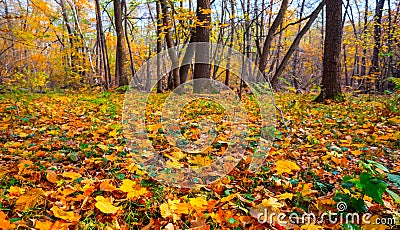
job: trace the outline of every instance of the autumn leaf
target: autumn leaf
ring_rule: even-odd
[[[135,182],[129,179],[124,179],[120,188],[118,189],[124,192],[128,193],[127,196],[128,199],[137,198],[146,194],[147,194],[147,190],[148,189],[144,188]]]
[[[201,210],[208,206],[208,204],[207,200],[202,197],[198,197],[194,198],[189,198],[189,203],[193,209],[197,210]]]
[[[50,182],[56,184],[58,180],[57,179],[57,174],[52,170],[47,170],[46,179]]]
[[[115,186],[111,184],[111,180],[107,180],[103,181],[100,185],[100,190],[103,191],[108,191],[110,192],[115,190],[116,188]]]
[[[40,196],[44,194],[43,190],[39,188],[40,189],[34,189],[30,190],[23,195],[18,198],[14,207],[15,212],[16,211],[20,211],[22,212],[32,208],[35,206]]]
[[[96,196],[96,201],[97,201],[95,205],[102,213],[109,214],[114,214],[119,210],[121,210],[117,207],[113,206],[111,202],[107,199],[102,196]]]
[[[283,200],[287,199],[292,200],[292,199],[294,195],[295,194],[289,193],[285,193],[281,194],[275,197],[279,200]]]
[[[53,206],[53,208],[51,208],[51,212],[52,211],[54,216],[61,219],[65,220],[69,222],[75,222],[79,221],[80,217],[81,216],[77,214],[72,211],[65,211],[56,206]]]
[[[294,162],[287,160],[278,160],[276,163],[276,173],[279,174],[285,173],[285,172],[290,174],[291,173],[294,171],[296,171],[300,170],[299,166]]]
[[[316,225],[313,223],[309,223],[311,224],[306,224],[301,226],[300,230],[315,230],[324,229],[322,226]]]
[[[10,223],[10,221],[5,213],[0,210],[0,228],[7,229],[14,228],[15,226],[15,225]]]
[[[51,230],[53,226],[53,223],[47,220],[47,221],[42,222],[40,221],[36,221],[35,224],[35,228],[39,230]]]

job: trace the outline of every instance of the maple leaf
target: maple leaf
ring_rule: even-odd
[[[61,219],[65,220],[69,222],[78,222],[80,218],[80,215],[75,213],[72,211],[65,211],[61,209],[57,206],[53,206],[53,208],[51,208],[51,212],[52,211],[54,216]]]
[[[206,200],[202,197],[197,197],[195,198],[189,198],[189,203],[192,207],[193,208],[197,210],[202,210],[203,208],[208,206],[208,204],[207,200]]]
[[[113,206],[111,202],[107,199],[102,196],[96,196],[95,200],[97,201],[95,205],[100,211],[106,214],[115,214],[120,208]]]
[[[124,179],[120,188],[118,189],[124,192],[128,193],[127,196],[128,199],[137,198],[143,195],[147,194],[147,189],[142,187],[136,183],[136,182],[129,179]]]
[[[33,189],[27,192],[23,195],[18,198],[14,207],[15,212],[16,211],[20,211],[22,212],[32,208],[36,205],[37,201],[41,195],[45,194],[44,193],[42,189]]]
[[[280,175],[281,174],[286,172],[287,173],[292,173],[292,171],[296,171],[300,170],[299,166],[294,162],[287,160],[278,160],[276,163],[276,173]]]

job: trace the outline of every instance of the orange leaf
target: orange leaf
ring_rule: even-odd
[[[53,183],[57,183],[57,175],[54,171],[50,170],[47,170],[46,178],[49,182]]]
[[[47,220],[48,221],[43,222],[39,221],[36,221],[35,226],[36,229],[43,230],[51,230],[53,225],[53,223]]]
[[[22,212],[27,210],[28,209],[33,208],[36,204],[40,196],[44,194],[42,189],[34,189],[27,192],[27,193],[19,197],[17,201],[16,202],[14,209],[16,211],[20,211]]]
[[[55,206],[50,210],[53,212],[54,216],[67,221],[70,222],[78,222],[80,218],[80,215],[77,214],[72,211],[65,211],[56,206]]]

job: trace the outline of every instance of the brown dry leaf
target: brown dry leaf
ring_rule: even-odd
[[[65,220],[69,222],[78,222],[80,218],[80,215],[77,214],[72,211],[65,211],[56,206],[54,206],[51,210],[53,213],[55,217]]]
[[[47,170],[46,179],[50,182],[56,184],[57,182],[57,175],[54,171],[50,170]]]
[[[14,209],[15,211],[19,211],[22,212],[32,208],[35,206],[40,196],[44,194],[43,190],[39,188],[40,189],[33,189],[25,193],[24,195],[20,196],[16,202]]]

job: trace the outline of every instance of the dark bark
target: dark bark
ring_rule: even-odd
[[[380,87],[381,79],[379,79],[380,72],[379,63],[379,53],[381,49],[381,36],[382,18],[383,8],[385,0],[376,0],[376,6],[374,20],[374,42],[373,53],[371,62],[371,66],[369,72],[370,76],[375,78],[376,85],[376,89],[379,93],[381,91]]]
[[[197,0],[197,6],[196,13],[198,21],[198,24],[196,25],[195,38],[194,37],[195,42],[203,42],[208,43],[210,39],[210,28],[209,28],[211,20],[210,13],[210,0]],[[195,62],[193,79],[210,78],[211,74],[210,65],[205,63],[209,63],[210,56],[209,51],[209,47],[206,43],[202,45],[197,45],[195,55]],[[204,85],[199,82],[195,82],[194,88],[195,92],[200,92],[206,89],[207,86]]]
[[[172,66],[177,67],[178,67],[179,63],[178,57],[176,51],[172,48],[174,48],[174,43],[172,38],[172,34],[169,27],[170,27],[170,23],[169,12],[166,0],[160,0],[160,2],[162,13],[163,24],[164,26],[165,38],[167,45],[168,49],[168,53],[172,63]],[[178,87],[180,83],[179,70],[179,68],[174,68],[172,71],[172,81],[170,81],[169,88],[172,89]]]
[[[331,0],[326,2],[326,25],[324,46],[323,65],[323,70],[321,91],[319,96],[314,100],[318,102],[322,102],[328,99],[333,100],[339,102],[344,100],[344,96],[341,90],[340,82],[341,64],[340,56],[341,52],[342,36],[342,0]]]
[[[162,50],[162,41],[161,37],[162,29],[161,23],[162,25],[161,7],[159,2],[157,0],[156,3],[156,14],[157,20],[156,20],[157,40],[157,45],[156,47],[157,55],[156,59],[157,65],[157,77],[158,77],[162,77],[160,79],[157,83],[157,93],[161,93],[163,91],[164,85],[163,87],[164,80],[164,76],[160,76],[161,74],[161,66],[160,57],[158,54],[160,54]]]
[[[117,36],[116,59],[116,64],[115,77],[118,81],[118,86],[120,87],[129,84],[127,75],[126,66],[127,61],[126,54],[126,47],[124,31],[123,27],[122,14],[122,7],[121,0],[114,0],[114,11],[115,27]]]

